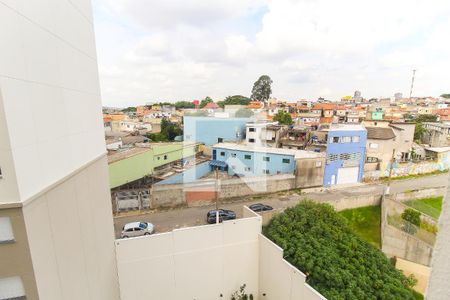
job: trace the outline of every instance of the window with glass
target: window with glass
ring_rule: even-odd
[[[283,158],[282,161],[284,163],[290,164],[288,163],[290,163],[290,159]]]
[[[360,137],[358,136],[353,136],[352,138],[352,142],[355,143],[359,143],[360,141]]]
[[[251,160],[252,156],[251,158],[251,155],[244,155],[244,159],[249,160]]]
[[[270,161],[270,157],[264,156],[263,157],[263,161],[269,162]]]

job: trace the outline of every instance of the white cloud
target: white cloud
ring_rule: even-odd
[[[233,94],[249,94],[253,83],[261,74],[269,74],[274,80],[274,96],[291,100],[324,96],[337,99],[358,89],[362,91],[364,96],[389,96],[398,91],[407,92],[412,68],[418,69],[416,92],[420,94],[439,94],[447,89],[450,43],[447,37],[450,27],[450,2],[439,0],[431,2],[419,0],[381,0],[373,2],[350,0],[337,1],[329,0],[192,0],[188,1],[174,0],[94,0],[102,92],[105,104],[118,105],[136,104],[151,99],[181,100],[196,99],[209,95],[218,98]]]

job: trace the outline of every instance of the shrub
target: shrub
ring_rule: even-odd
[[[242,284],[244,285],[240,286],[239,290],[234,292],[231,296],[231,300],[252,300],[254,299],[252,294],[249,295],[245,293],[246,284]]]
[[[408,208],[402,213],[401,217],[404,221],[404,223],[402,229],[406,232],[410,234],[415,234],[417,231],[417,227],[419,227],[421,223],[420,214],[421,213],[413,209]]]
[[[436,234],[437,234],[438,230],[438,227],[436,225],[426,222],[422,221],[420,225],[420,229],[421,228],[431,233]]]
[[[275,243],[284,249],[284,258],[307,275],[307,282],[328,299],[381,299],[414,299],[413,294],[409,286],[412,282],[392,265],[386,256],[380,251],[354,234],[348,226],[346,220],[334,211],[330,205],[306,201],[275,216],[264,229],[264,234]]]

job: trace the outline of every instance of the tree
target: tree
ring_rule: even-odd
[[[245,108],[241,108],[237,110],[235,114],[235,117],[240,118],[248,118],[253,116],[254,115],[253,111],[250,110]]]
[[[269,99],[272,92],[271,88],[271,84],[274,83],[268,75],[263,75],[259,77],[259,78],[254,84],[252,90],[251,96],[251,100],[260,101],[266,101]]]
[[[401,218],[405,221],[404,223],[403,230],[408,233],[410,234],[414,234],[417,232],[417,228],[420,227],[421,221],[420,216],[420,212],[410,208],[407,209],[406,208],[402,214],[401,213]]]
[[[273,121],[278,121],[280,125],[281,124],[288,125],[292,125],[293,123],[292,117],[291,117],[290,113],[286,112],[282,110],[281,110],[273,117]]]
[[[437,120],[437,115],[430,115],[424,114],[426,115],[420,115],[416,117],[413,121],[416,122],[415,130],[414,135],[414,140],[420,141],[422,138],[426,130],[425,129],[422,125],[422,122],[436,122]]]
[[[125,113],[128,112],[136,112],[137,108],[135,107],[127,107],[127,108],[120,110]]]
[[[202,100],[201,101],[199,106],[200,108],[204,108],[207,104],[213,102],[213,100],[208,96]]]
[[[442,94],[441,97],[443,98],[450,99],[450,94]]]
[[[328,204],[320,204],[309,201],[303,201],[294,207],[286,209],[283,213],[275,215],[263,230],[264,235],[284,249],[284,258],[307,275],[306,282],[328,299],[353,299],[357,300],[374,299],[382,300],[387,299],[401,299],[414,300],[413,293],[409,286],[410,282],[402,273],[394,267],[383,253],[370,244],[354,234],[344,217],[340,215]]]
[[[148,138],[155,142],[166,141],[173,141],[177,135],[178,136],[183,135],[183,131],[179,125],[172,122],[166,118],[163,118],[161,122],[161,133],[147,134]]]
[[[176,109],[193,108],[195,108],[195,104],[193,102],[185,101],[179,101],[174,104]]]
[[[247,105],[251,102],[250,98],[240,95],[232,95],[234,96],[229,96],[224,99],[224,101],[219,101],[217,104],[222,108],[226,105]]]

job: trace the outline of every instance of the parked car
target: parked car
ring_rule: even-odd
[[[273,207],[261,203],[257,203],[249,206],[250,209],[255,212],[261,212],[266,211],[273,210]]]
[[[226,220],[236,219],[236,214],[234,211],[230,210],[222,209],[220,209],[218,210],[219,214],[219,222]],[[216,223],[216,210],[212,210],[207,213],[207,222],[208,224],[212,224]]]
[[[127,223],[123,228],[121,234],[121,238],[126,238],[139,236],[148,235],[154,233],[154,226],[152,223],[144,222],[134,222],[130,223]]]

